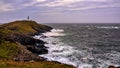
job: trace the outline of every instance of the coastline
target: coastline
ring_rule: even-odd
[[[69,49],[73,51],[71,48],[67,47],[67,50],[66,48],[66,45],[65,44],[61,44],[59,46],[60,41],[57,41],[58,39],[54,39],[60,36],[64,36],[65,35],[63,31],[65,30],[59,29],[53,29],[51,32],[43,33],[43,38],[40,36],[39,35],[34,38],[36,38],[42,40],[46,42],[47,40],[47,44],[44,45],[48,47],[48,49],[49,53],[47,54],[39,55],[46,58],[47,58],[48,61],[55,61],[66,64],[76,66],[74,67],[80,68],[84,68],[84,63],[83,65],[77,64],[73,62],[71,64],[71,60],[70,62],[68,58],[70,57],[65,58],[64,56],[63,58],[64,54],[66,51],[64,50],[66,50],[70,51],[69,50]],[[119,68],[119,67],[114,65],[110,65],[105,68]],[[68,54],[71,55],[71,54],[67,52],[68,53],[65,54],[67,56],[66,54]],[[63,47],[64,45],[65,45],[65,47]],[[57,40],[55,41],[53,40]],[[50,41],[51,40],[53,41]],[[62,48],[61,47],[62,45]]]
[[[52,29],[51,31],[44,33],[41,34],[43,35],[35,35],[34,37],[35,39],[39,39],[45,42],[46,42],[48,43],[44,44],[47,48],[48,49],[48,53],[46,54],[44,54],[38,55],[43,57],[48,59],[46,60],[49,61],[53,61],[58,62],[64,64],[72,65],[76,67],[80,67],[79,64],[77,64],[73,62],[72,63],[68,57],[62,57],[65,56],[72,55],[73,52],[70,51],[73,50],[73,47],[69,46],[63,46],[66,45],[62,42],[59,41],[61,40],[57,38],[59,37],[67,35],[65,33],[64,35],[64,30],[60,29]]]
[[[69,51],[73,48],[69,47],[65,47],[60,45],[60,48],[59,45],[56,45],[60,42],[59,41],[55,41],[55,42],[53,41],[58,39],[48,39],[50,42],[49,42],[43,40],[38,38],[38,39],[33,37],[36,35],[44,35],[43,38],[43,39],[47,37],[47,36],[50,37],[54,36],[55,37],[60,36],[64,36],[65,34],[61,33],[65,30],[57,30],[51,27],[44,25],[38,24],[34,21],[28,21],[24,20],[22,21],[16,21],[5,24],[0,25],[0,63],[0,67],[4,68],[8,66],[7,65],[13,68],[14,68],[15,65],[19,67],[25,67],[29,65],[29,67],[27,68],[31,68],[30,67],[32,64],[33,68],[40,68],[38,67],[43,68],[74,68],[79,67],[81,68],[81,65],[77,65],[68,61],[65,60],[69,58],[65,58],[61,57],[63,59],[59,59],[59,55],[58,56],[54,55],[52,56],[57,56],[52,58],[48,56],[52,54],[59,54],[57,53],[55,52],[62,52],[67,50],[68,51],[64,53],[66,54],[64,55],[69,54],[71,55],[71,51]],[[110,65],[108,68],[118,68],[120,67],[115,67]],[[54,53],[49,52],[51,48],[53,52]],[[20,62],[21,62],[19,66],[18,63]],[[50,32],[53,31],[53,33]],[[48,65],[48,67],[45,66]],[[52,42],[51,44],[51,40]],[[49,44],[50,43],[50,46]],[[41,66],[43,67],[40,67]]]
[[[42,65],[46,64],[46,63],[49,63],[49,61],[46,60],[45,58],[41,57],[40,56],[37,56],[41,54],[47,54],[48,53],[47,47],[44,46],[44,45],[46,42],[43,41],[38,39],[34,39],[32,36],[41,34],[42,33],[50,31],[53,28],[45,25],[37,24],[35,21],[26,21],[26,20],[23,20],[23,21],[14,21],[14,22],[11,22],[6,24],[2,24],[2,25],[0,25],[0,35],[1,37],[0,37],[0,42],[2,43],[0,44],[2,47],[7,45],[7,47],[5,47],[5,49],[3,49],[4,52],[3,53],[7,51],[5,51],[6,48],[7,50],[9,50],[8,46],[11,47],[11,44],[17,47],[15,48],[12,45],[12,49],[14,49],[14,50],[12,50],[12,53],[11,53],[11,50],[10,51],[11,54],[7,53],[5,54],[5,56],[4,55],[2,55],[2,52],[0,56],[1,61],[7,63],[7,61],[3,61],[3,60],[8,60],[9,63],[9,60],[12,60],[15,61],[16,64],[17,62],[22,62],[22,63],[26,62],[27,63],[32,61],[32,62],[38,62],[39,63],[39,62],[46,62],[46,63],[44,63]],[[54,65],[51,65],[51,66],[55,66],[56,68],[59,68],[59,65],[63,65],[63,68],[65,66],[65,68],[69,68],[70,67],[70,68],[76,68],[70,65],[62,64],[58,62],[51,61],[50,63],[53,63]],[[16,52],[16,53],[13,53],[13,52]],[[5,57],[5,56],[8,56],[8,57]],[[47,68],[50,68],[50,67],[47,67]],[[10,42],[8,43],[8,42]],[[9,58],[9,57],[11,57]],[[16,61],[18,61],[16,62]],[[1,64],[0,64],[1,65]],[[57,66],[56,66],[57,65]],[[4,68],[4,67],[3,67]]]

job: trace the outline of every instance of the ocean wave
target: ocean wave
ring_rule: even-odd
[[[53,33],[53,35],[48,35],[48,33],[46,33],[45,33],[42,35],[34,36],[34,38],[43,40],[44,41],[48,43],[44,45],[47,47],[48,47],[48,52],[49,50],[48,54],[45,54],[39,55],[45,58],[47,58],[48,61],[55,61],[60,62],[66,64],[72,65],[78,68],[86,68],[84,67],[88,68],[92,68],[92,65],[90,64],[82,63],[76,55],[80,54],[83,55],[86,53],[83,53],[78,50],[77,50],[73,47],[66,44],[62,42],[61,41],[59,38],[55,37],[52,36],[65,36],[63,35],[56,35],[55,33],[61,34],[61,32],[62,34],[64,30],[58,29],[54,29],[52,30],[50,31],[52,32],[48,32],[51,33]],[[43,35],[47,36],[46,38],[42,38],[42,36],[45,36]],[[85,60],[84,58],[83,60]]]
[[[102,26],[100,27],[96,27],[99,28],[110,29],[119,29],[119,27],[115,26]]]
[[[50,38],[46,38],[43,40],[48,42],[49,43],[44,45],[47,47],[48,47],[48,52],[49,50],[48,54],[39,55],[45,58],[47,58],[48,61],[56,61],[67,64],[72,65],[77,67],[79,65],[75,62],[78,62],[78,60],[75,56],[74,59],[72,58],[74,53],[79,52],[76,50],[74,50],[74,48],[70,46],[63,44],[65,43],[60,42],[60,40],[56,38],[54,38],[48,37]]]
[[[48,61],[55,61],[60,62],[66,64],[72,65],[78,68],[93,68],[93,65],[92,64],[84,63],[85,62],[89,62],[88,59],[94,59],[92,57],[87,55],[85,52],[80,52],[82,51],[77,50],[73,47],[66,44],[60,41],[60,39],[51,37],[46,37],[48,38],[45,38],[42,40],[47,42],[48,43],[44,45],[47,47],[48,47],[48,52],[49,50],[48,54],[45,54],[39,55],[45,58],[47,58]],[[80,53],[81,57],[79,55]]]
[[[87,47],[85,47],[89,50],[79,50],[74,47],[70,46],[67,44],[62,42],[60,38],[55,36],[64,36],[66,35],[62,35],[60,34],[64,34],[64,30],[58,29],[54,29],[52,30],[50,31],[52,32],[43,33],[42,35],[38,35],[34,36],[34,38],[42,40],[48,43],[44,45],[47,47],[48,47],[48,52],[49,50],[48,54],[45,54],[39,55],[45,58],[47,58],[48,61],[55,61],[60,62],[66,64],[72,65],[78,68],[108,68],[109,65],[116,65],[114,64],[109,61],[98,58],[99,59],[95,59],[95,55],[97,57],[97,54],[94,54],[94,57],[92,54],[90,50],[93,50],[91,49]],[[111,53],[109,57],[112,57],[112,55],[114,60],[114,55],[116,55],[116,54],[113,53],[113,56]],[[117,58],[119,57],[119,54],[117,54],[116,59]],[[42,36],[48,36],[44,38]],[[50,33],[51,33],[53,34],[51,35]],[[57,35],[55,34],[58,33]]]
[[[62,29],[52,29],[51,32],[53,32],[60,33],[65,31]]]
[[[53,36],[65,36],[65,34],[61,32],[64,32],[64,30],[60,29],[53,29],[49,32],[43,33],[43,35],[48,37]]]

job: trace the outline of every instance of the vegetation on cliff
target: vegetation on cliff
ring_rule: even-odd
[[[34,62],[36,61],[26,62],[21,62],[11,61],[7,61],[3,60],[5,61],[1,60],[3,61],[0,60],[0,67],[3,68],[76,68],[72,66],[64,64],[62,64],[55,62],[44,61],[42,62],[38,61]]]
[[[12,42],[7,41],[3,41],[3,39],[0,44],[0,58],[5,59],[12,59],[12,57],[16,56],[18,53],[18,49],[17,44]]]
[[[62,64],[55,62],[51,62],[45,61],[47,60],[39,56],[37,55],[39,54],[44,54],[48,52],[45,46],[43,45],[46,43],[41,40],[35,39],[31,37],[32,35],[39,34],[43,32],[50,31],[52,28],[48,26],[39,24],[34,21],[29,21],[25,20],[23,21],[16,21],[5,24],[0,25],[0,67],[5,68],[9,67],[10,68],[74,68],[73,66]],[[40,45],[36,45],[37,42]]]
[[[16,21],[5,24],[0,27],[3,27],[9,30],[23,34],[34,34],[35,33],[48,31],[53,28],[50,27],[45,25],[39,24],[34,21],[30,21],[25,20],[21,21]]]
[[[43,31],[48,31],[52,28],[50,27],[38,24],[34,21],[17,21],[9,23],[1,25],[0,26],[0,46],[1,50],[0,48],[1,52],[0,50],[1,57],[3,57],[7,59],[9,59],[9,57],[11,57],[15,58],[16,55],[23,54],[22,56],[25,56],[21,58],[21,56],[19,56],[14,60],[25,61],[29,61],[34,59],[35,61],[35,59],[38,60],[40,59],[41,61],[41,58],[35,58],[37,57],[36,54],[48,53],[46,52],[48,52],[46,48],[45,50],[44,42],[41,40],[36,39],[32,38],[30,34],[35,34],[42,30]],[[29,32],[23,32],[28,29],[28,28],[25,27],[27,26],[29,27]],[[36,43],[40,44],[39,45],[39,48],[36,48]],[[21,48],[20,50],[20,44],[22,48],[23,46],[24,48],[25,49]],[[26,24],[26,26],[23,26],[23,24]],[[35,26],[40,25],[39,27],[38,27]],[[36,29],[34,29],[34,28],[36,27]],[[16,31],[19,30],[21,31]],[[29,54],[29,58],[28,56]],[[34,30],[34,33],[33,31]],[[31,52],[33,53],[30,53]]]

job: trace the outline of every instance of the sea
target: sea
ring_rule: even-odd
[[[49,52],[47,53],[49,54],[45,54],[39,55],[45,58],[49,61],[55,61],[66,64],[72,65],[78,68],[108,68],[108,66],[112,65],[116,66],[120,66],[120,24],[80,24],[76,23],[66,24],[62,24],[56,23],[58,24],[48,24],[46,25],[50,26],[54,28],[49,32],[43,33],[44,34],[34,36],[34,38],[42,40],[48,43],[45,44]]]

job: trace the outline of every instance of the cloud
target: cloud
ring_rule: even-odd
[[[69,11],[70,10],[74,11],[79,10],[87,10],[91,9],[104,8],[109,8],[120,7],[120,1],[116,0],[52,0],[54,1],[47,2],[43,4],[39,4],[38,6],[42,7],[46,7],[50,8],[53,7],[51,8],[57,11],[60,10],[60,11],[63,10],[63,11],[68,10]]]
[[[1,5],[0,12],[4,11],[8,11],[17,10],[29,7],[29,9],[31,5],[33,9],[34,6],[36,9],[36,11],[38,11],[42,8],[45,8],[40,11],[44,11],[43,12],[48,10],[49,11],[53,10],[54,11],[59,12],[60,10],[60,12],[65,10],[72,11],[70,10],[74,11],[79,10],[84,10],[93,9],[100,8],[115,7],[119,7],[118,2],[115,2],[119,0],[23,0],[25,1],[17,0],[19,1],[13,0],[12,3],[5,3],[0,1],[0,7]],[[113,3],[114,1],[114,5]]]
[[[33,0],[37,2],[43,2],[47,0],[45,0]]]
[[[47,0],[33,0],[28,3],[23,4],[24,7],[33,6],[38,3],[45,2]]]
[[[106,2],[111,0],[82,0],[80,1],[84,1],[95,2]]]
[[[2,12],[9,11],[22,9],[27,7],[31,6],[35,7],[33,6],[38,3],[45,2],[47,0],[23,0],[25,1],[21,0],[16,0],[18,1],[14,0],[10,1],[10,2],[7,0],[1,0],[0,3],[0,12]]]
[[[40,5],[42,4],[38,5],[41,6],[53,7],[59,7],[68,6],[72,4],[77,3],[81,4],[83,2],[107,2],[108,0],[56,0],[54,1],[49,2],[45,4]],[[110,1],[112,0],[109,0]]]
[[[8,3],[3,3],[5,2],[0,1],[0,12],[3,12],[15,10],[12,8],[12,5]]]
[[[45,6],[52,7],[63,6],[71,4],[77,2],[81,1],[79,0],[55,0],[57,1],[50,2],[46,4],[43,5]]]
[[[120,7],[120,3],[116,4],[112,4],[106,5],[100,5],[92,6],[80,7],[72,8],[68,10],[87,10],[91,9],[104,8],[109,8]]]

